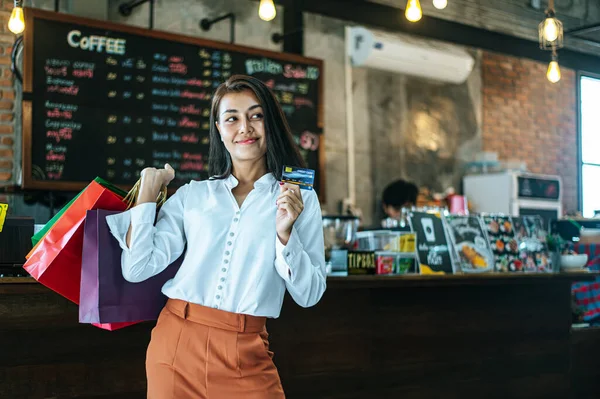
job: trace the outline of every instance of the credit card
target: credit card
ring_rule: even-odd
[[[313,187],[315,175],[315,170],[291,166],[283,166],[282,180],[280,180],[284,183],[294,184],[300,186],[300,189],[313,190]]]

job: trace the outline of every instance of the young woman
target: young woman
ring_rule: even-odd
[[[184,185],[161,208],[155,225],[156,198],[160,189],[174,178],[174,170],[167,164],[164,169],[145,168],[136,206],[127,212],[106,218],[110,228],[123,249],[122,270],[127,281],[139,282],[159,273],[186,251],[183,263],[175,278],[165,284],[162,291],[169,299],[153,330],[146,361],[149,399],[284,398],[282,386],[270,352],[265,325],[266,319],[279,316],[286,289],[300,306],[310,307],[319,301],[326,288],[324,250],[320,205],[314,191],[300,190],[298,186],[280,183],[283,165],[303,165],[302,161],[281,108],[268,88],[254,77],[233,76],[217,88],[212,101],[209,172],[214,178]]]

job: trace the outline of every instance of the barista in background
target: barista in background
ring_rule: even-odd
[[[391,183],[384,189],[382,199],[382,208],[388,218],[399,219],[401,216],[401,208],[412,207],[416,205],[419,192],[418,188],[415,184],[402,180],[398,180],[392,183]]]

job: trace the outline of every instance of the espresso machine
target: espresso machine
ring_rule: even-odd
[[[348,250],[354,249],[356,241],[356,235],[359,224],[359,218],[355,216],[345,215],[322,216],[323,222],[323,226],[325,250],[325,256],[327,271],[328,275],[347,275]]]

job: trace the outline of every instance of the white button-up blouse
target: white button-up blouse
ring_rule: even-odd
[[[225,179],[194,181],[181,187],[161,208],[155,225],[156,203],[143,203],[125,212],[107,217],[109,228],[123,250],[122,259],[122,272],[125,279],[132,282],[140,282],[159,273],[186,251],[183,262],[176,276],[163,286],[162,291],[167,297],[237,313],[274,318],[279,316],[286,288],[296,302],[301,306],[308,307],[318,303],[326,288],[323,232],[320,206],[315,191],[301,190],[305,208],[295,223],[287,245],[282,245],[277,237],[275,225],[279,186],[275,177],[269,173],[258,180],[240,208],[231,191],[239,182],[231,175]],[[130,248],[126,244],[126,235],[131,223],[132,230]]]

